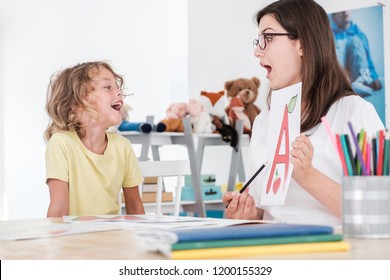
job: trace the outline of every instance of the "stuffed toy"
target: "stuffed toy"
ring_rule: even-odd
[[[184,127],[182,121],[182,119],[164,119],[159,122],[163,123],[166,127],[166,132],[184,132]]]
[[[192,127],[192,131],[195,133],[213,133],[214,130],[215,132],[215,127],[212,123],[212,119],[209,113],[205,111],[205,107],[204,106],[199,100],[195,99],[190,99],[187,105],[187,109],[189,114]]]
[[[191,99],[187,102],[174,103],[168,106],[166,113],[166,118],[160,121],[166,125],[166,131],[173,132],[184,132],[184,127],[182,123],[182,118],[189,117],[193,128],[193,132],[198,133],[210,133],[214,130],[211,122],[210,117],[205,111],[204,106],[196,99]]]
[[[191,116],[191,121],[192,129],[194,133],[213,133],[216,129],[212,122],[212,120],[211,116],[207,112],[203,111],[196,116]]]
[[[258,90],[260,86],[260,80],[254,76],[252,79],[248,79],[242,78],[225,82],[225,86],[226,94],[229,99],[236,96],[239,96],[241,100],[244,105],[244,112],[248,117],[252,126],[256,117],[260,112],[260,108],[254,104],[258,96]],[[229,110],[229,105],[226,109],[227,113]]]
[[[200,103],[204,106],[206,112],[210,114],[212,118],[212,122],[216,128],[217,129],[222,128],[223,124],[228,124],[228,119],[225,110],[225,104],[224,91],[220,91],[215,93],[211,92],[201,91],[201,94],[199,98]]]
[[[212,123],[215,128],[215,132],[220,133],[223,141],[230,143],[230,146],[234,148],[237,152],[238,138],[238,134],[235,128],[228,124],[229,120],[225,111],[225,97],[224,99],[225,91],[220,91],[215,93],[211,92],[201,91],[201,96],[200,94],[199,101],[204,105],[206,113],[207,111],[212,119]]]
[[[161,123],[165,124],[166,128],[166,132],[184,132],[184,127],[182,123],[182,119],[188,115],[187,103],[185,102],[176,102],[178,103],[173,103],[168,106],[166,110],[166,116],[162,121],[161,119]]]
[[[231,124],[234,128],[237,120],[242,120],[243,122],[243,127],[244,133],[249,134],[251,133],[251,128],[252,126],[249,117],[245,114],[244,110],[245,110],[243,102],[241,100],[240,96],[236,96],[231,98],[229,105],[227,108],[228,115],[230,126]]]
[[[149,133],[153,131],[160,132],[162,132],[166,130],[166,125],[163,123],[158,123],[157,125],[148,123],[146,122],[130,122],[129,119],[129,112],[132,108],[127,104],[125,102],[121,108],[122,117],[122,121],[121,124],[117,127],[112,128],[111,131],[115,130],[124,131],[136,131],[144,133]]]
[[[186,102],[179,102],[177,103],[172,103],[171,106],[170,104],[166,110],[166,119],[180,119],[186,117],[188,113],[187,104]]]

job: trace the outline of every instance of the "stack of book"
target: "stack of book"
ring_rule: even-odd
[[[335,234],[332,227],[316,225],[274,224],[273,223],[265,224],[256,223],[216,228],[200,228],[196,229],[174,230],[178,237],[178,241],[172,245],[172,259],[213,259],[234,258],[255,255],[285,254],[290,253],[307,253],[330,252],[345,251],[349,250],[350,244],[344,241],[342,234]]]
[[[144,180],[142,187],[142,201],[145,203],[156,202],[157,193],[158,187],[158,177],[145,177]],[[165,192],[163,189],[162,196],[162,202],[172,202],[173,200],[173,193],[171,192]]]

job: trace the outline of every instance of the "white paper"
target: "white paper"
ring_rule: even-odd
[[[159,216],[155,215],[97,215],[93,216],[64,216],[63,219],[64,223],[73,223],[94,224],[109,223],[120,224],[122,228],[145,229],[163,229],[168,230],[177,229],[213,227],[221,227],[241,224],[250,223],[265,223],[268,221],[256,221],[250,220],[228,219],[204,218],[185,216],[175,216],[163,215]]]
[[[272,92],[270,116],[270,120],[267,133],[267,157],[268,163],[262,188],[261,205],[283,205],[285,201],[293,169],[293,165],[289,162],[290,154],[291,144],[300,133],[301,105],[301,90],[302,84],[299,83],[292,86],[278,90]]]

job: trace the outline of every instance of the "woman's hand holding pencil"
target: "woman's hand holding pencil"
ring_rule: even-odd
[[[252,196],[248,194],[249,190],[248,187],[251,183],[261,172],[264,169],[268,162],[267,162],[261,166],[246,183],[239,192],[226,192],[223,197],[223,201],[226,206],[226,214],[227,218],[240,219],[259,219],[261,218],[255,205],[255,202]]]
[[[262,218],[258,214],[257,207],[256,209],[254,198],[248,193],[249,189],[247,189],[241,193],[239,192],[226,192],[223,197],[223,202],[227,205],[225,213],[227,218],[234,219],[239,219],[256,220]]]

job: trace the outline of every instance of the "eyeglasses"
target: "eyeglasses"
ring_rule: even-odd
[[[258,36],[258,39],[254,39],[253,41],[253,45],[255,52],[257,47],[257,46],[261,49],[259,50],[264,50],[266,47],[266,43],[271,41],[273,36],[285,36],[296,37],[296,34],[290,33],[263,33]]]

